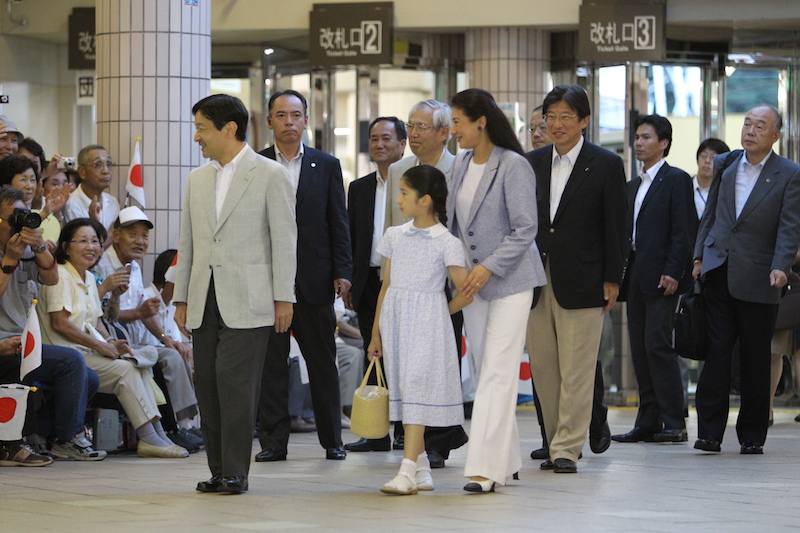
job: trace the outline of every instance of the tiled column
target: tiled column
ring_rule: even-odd
[[[191,108],[196,101],[210,94],[210,0],[199,0],[196,5],[180,0],[97,0],[96,27],[97,51],[97,140],[118,164],[110,190],[124,206],[126,197],[125,184],[135,141],[140,136],[146,213],[156,227],[151,232],[148,256],[145,260],[145,285],[150,281],[153,260],[159,253],[178,244],[181,201],[185,182],[190,171],[205,162],[197,145],[193,142],[194,124]]]
[[[469,86],[484,89],[492,93],[498,103],[509,102],[519,102],[519,117],[527,126],[530,116],[531,110],[541,104],[544,97],[552,88],[550,72],[550,31],[519,27],[468,28],[465,35],[466,58],[465,63]],[[523,148],[531,149],[527,134],[522,134]]]

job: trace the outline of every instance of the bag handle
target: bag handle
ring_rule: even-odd
[[[380,359],[372,359],[365,373],[360,386],[359,385],[358,391],[359,395],[367,384],[368,379],[372,372],[373,368],[376,368],[377,382],[378,387],[387,388],[383,376],[382,367],[381,369]]]

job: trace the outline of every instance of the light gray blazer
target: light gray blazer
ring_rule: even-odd
[[[772,152],[760,174],[738,218],[735,213],[735,183],[737,170],[744,152],[725,169],[720,179],[716,179],[716,170],[724,161],[727,153],[715,157],[715,179],[712,183],[695,245],[694,257],[702,260],[703,274],[728,262],[728,286],[730,294],[737,299],[756,303],[779,304],[781,289],[769,285],[769,273],[776,269],[788,273],[800,245],[800,166]]]
[[[210,162],[190,172],[184,195],[174,297],[174,301],[187,303],[187,327],[196,328],[201,326],[212,273],[219,312],[226,325],[232,328],[247,329],[274,325],[274,301],[295,301],[296,249],[295,195],[286,169],[276,162],[260,156],[248,146],[233,177],[218,220],[215,205],[215,189],[216,171]]]
[[[390,165],[388,173],[386,194],[387,200],[386,221],[384,229],[393,226],[402,225],[410,219],[405,218],[400,211],[397,201],[400,195],[400,180],[405,172],[419,163],[416,154],[402,159]],[[451,153],[445,147],[435,167],[444,173],[447,183],[450,183],[455,156]]]
[[[510,150],[495,146],[487,163],[473,200],[468,219],[464,221],[457,220],[455,209],[457,195],[474,154],[471,150],[458,154],[455,161],[447,199],[448,225],[452,233],[461,239],[467,251],[467,270],[480,263],[494,274],[485,286],[480,289],[479,296],[488,300],[498,299],[546,284],[545,273],[535,241],[538,224],[535,175],[529,162],[522,156]]]

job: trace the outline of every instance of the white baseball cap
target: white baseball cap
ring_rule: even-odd
[[[137,222],[144,222],[150,230],[154,227],[144,212],[138,207],[132,205],[121,210],[118,218],[115,222],[114,227],[126,227]]]

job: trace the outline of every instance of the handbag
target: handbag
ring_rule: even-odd
[[[785,291],[780,301],[776,321],[775,330],[792,329],[800,328],[800,278],[796,273],[792,272],[789,277],[789,284],[785,287]]]
[[[701,361],[706,359],[707,335],[706,308],[703,295],[701,282],[697,278],[689,292],[681,296],[675,318],[675,348],[678,354],[685,358]]]
[[[373,359],[368,367],[360,386],[354,394],[351,417],[351,432],[360,437],[370,439],[384,438],[389,432],[389,392],[385,383],[379,359]],[[367,385],[367,381],[374,367],[377,377],[377,385]]]

